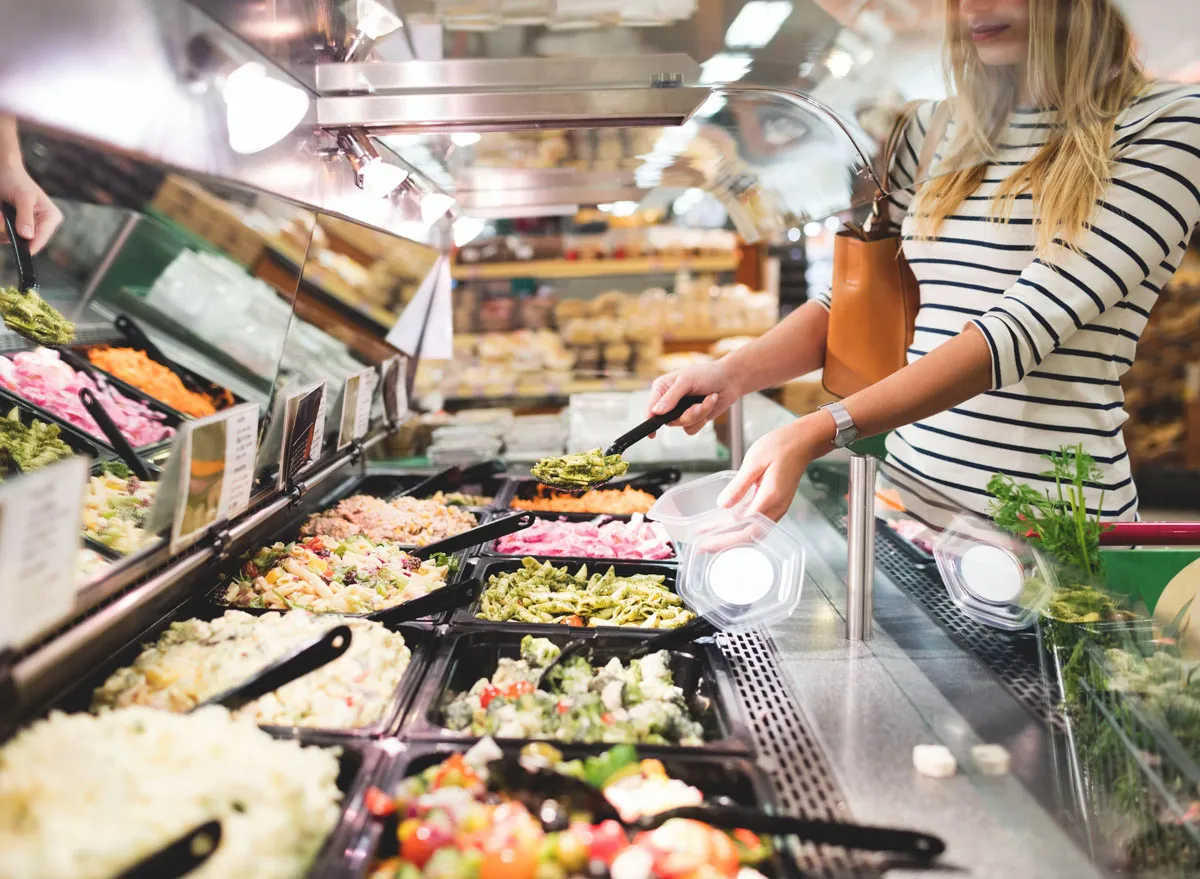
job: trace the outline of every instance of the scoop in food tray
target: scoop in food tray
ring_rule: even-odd
[[[220,821],[212,820],[199,825],[161,849],[117,875],[114,879],[177,879],[188,875],[205,863],[218,846],[223,835]]]
[[[470,548],[517,532],[531,527],[538,519],[531,511],[499,518],[419,548],[413,550],[412,554],[423,561],[439,553],[449,555],[464,549]]]
[[[282,659],[265,667],[241,683],[209,699],[197,706],[220,705],[232,711],[239,709],[259,698],[323,666],[344,654],[351,647],[352,633],[349,626],[343,624],[333,627],[319,638]]]
[[[412,497],[421,498],[439,491],[452,491],[462,485],[489,478],[503,471],[504,467],[503,462],[493,459],[464,467],[453,465],[423,480],[414,486],[400,493],[397,497]]]
[[[611,443],[601,455],[590,453],[556,459],[545,459],[534,464],[533,473],[540,483],[556,490],[571,494],[581,494],[609,483],[612,479],[625,473],[628,465],[618,459],[631,446],[680,417],[690,408],[703,402],[704,397],[693,395],[682,398],[676,406],[668,412],[646,420]]]
[[[138,479],[144,482],[154,481],[154,477],[145,461],[141,459],[127,439],[114,422],[90,389],[82,388],[79,392],[80,401],[98,425],[118,455]]]
[[[400,604],[370,614],[367,618],[388,625],[410,622],[429,616],[465,607],[476,599],[480,586],[480,580],[471,578],[463,580],[456,584],[439,588],[427,594]]]
[[[640,643],[623,650],[621,654],[623,661],[639,659],[662,650],[671,650],[684,648],[700,638],[713,634],[717,628],[707,620],[699,617],[682,626],[657,634]],[[578,656],[591,657],[595,632],[589,632],[590,637],[573,640],[562,648],[558,656],[542,669],[537,686],[539,690],[549,691],[551,682],[550,672],[554,669],[562,667],[566,662]]]

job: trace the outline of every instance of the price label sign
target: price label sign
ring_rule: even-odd
[[[176,552],[194,543],[216,523],[235,516],[247,507],[252,491],[257,447],[258,409],[255,404],[240,404],[202,419],[182,423],[176,436],[147,527],[156,531],[170,525],[170,549]]]
[[[76,566],[80,550],[83,494],[88,478],[88,458],[78,456],[18,477],[0,486],[0,648],[20,646],[41,634],[73,611],[77,589]]]
[[[278,487],[282,489],[292,484],[296,477],[320,458],[324,437],[327,382],[321,381],[302,386],[287,396],[284,408],[284,420],[278,481]]]
[[[407,384],[405,379],[407,371],[407,358],[398,355],[384,362],[382,372],[382,390],[386,416],[389,426],[397,426],[408,413],[409,405],[407,394]]]
[[[346,378],[343,390],[338,433],[337,450],[342,450],[356,440],[362,439],[369,429],[370,417],[377,377],[375,369],[369,369]]]

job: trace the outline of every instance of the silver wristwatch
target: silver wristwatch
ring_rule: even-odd
[[[841,402],[832,402],[819,407],[832,415],[837,430],[833,442],[833,447],[839,449],[847,447],[859,438],[859,431],[846,407]]]

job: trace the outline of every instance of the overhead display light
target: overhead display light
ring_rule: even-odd
[[[482,233],[486,225],[486,221],[480,218],[463,216],[453,221],[452,230],[455,247],[462,247],[474,240]]]
[[[371,197],[382,198],[387,197],[408,178],[409,174],[406,169],[384,162],[372,144],[365,132],[360,129],[347,129],[339,132],[337,138],[339,147],[354,169],[356,185]]]
[[[794,5],[788,0],[750,0],[741,10],[726,32],[726,46],[736,49],[759,49],[769,44],[791,13]]]
[[[748,72],[753,59],[748,53],[726,53],[722,52],[713,56],[701,65],[700,83],[708,85],[738,81]]]
[[[439,192],[425,193],[420,200],[421,219],[427,227],[431,227],[446,214],[456,202],[451,196]]]

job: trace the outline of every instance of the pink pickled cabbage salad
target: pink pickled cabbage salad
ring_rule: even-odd
[[[539,519],[528,529],[497,539],[494,551],[505,554],[536,556],[566,556],[588,558],[656,560],[672,558],[674,553],[669,537],[660,524],[646,521],[641,514],[635,514],[628,523],[601,516],[589,521],[554,521]]]
[[[176,430],[162,423],[165,416],[156,412],[140,401],[130,399],[109,386],[100,387],[91,376],[80,372],[61,360],[57,352],[46,348],[39,348],[33,351],[17,353],[12,358],[0,357],[0,384],[73,425],[106,442],[103,432],[79,400],[79,391],[85,387],[91,390],[113,421],[134,447],[144,446],[172,436]]]

